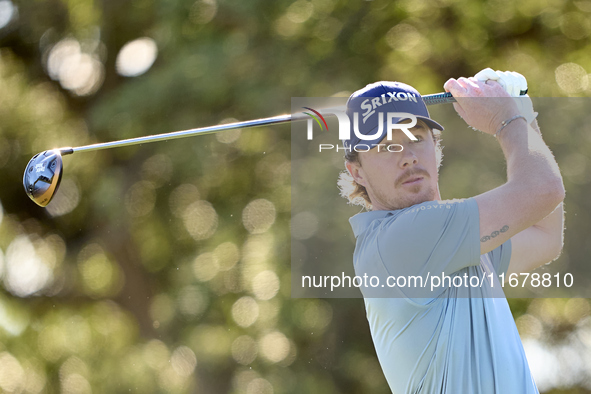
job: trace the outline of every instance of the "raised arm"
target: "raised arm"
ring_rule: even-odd
[[[565,194],[561,176],[556,161],[537,130],[521,118],[516,104],[499,84],[493,81],[481,82],[472,77],[448,80],[444,86],[446,90],[452,93],[458,102],[454,105],[457,111],[469,125],[486,133],[496,135],[507,161],[507,182],[501,186],[475,197],[479,207],[481,250],[483,254],[495,249],[510,238],[542,221],[561,203]],[[534,248],[540,242],[536,240],[526,248]]]
[[[508,274],[515,273],[524,273],[530,271],[555,259],[560,255],[563,246],[564,214],[563,205],[561,202],[552,213],[539,222],[517,234],[512,239],[512,251],[509,265]]]
[[[562,250],[564,241],[564,207],[562,201],[549,215],[534,225],[524,230],[512,237],[512,252],[506,281],[511,273],[525,273],[554,260],[559,256]],[[539,133],[541,133],[536,120],[530,125]]]

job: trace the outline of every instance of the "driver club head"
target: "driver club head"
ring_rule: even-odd
[[[29,162],[25,170],[23,181],[24,188],[28,196],[39,206],[44,207],[48,204],[57,191],[62,177],[62,159],[60,150],[48,150],[35,155]]]

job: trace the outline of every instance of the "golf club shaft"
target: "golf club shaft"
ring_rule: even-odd
[[[202,134],[208,134],[235,129],[265,126],[308,119],[308,116],[303,116],[287,114],[267,118],[212,126],[192,129],[161,134],[134,138],[123,140],[104,143],[100,143],[77,147],[59,148],[62,155],[71,154],[75,152],[86,152],[119,147],[137,145],[139,144],[181,138]],[[437,93],[439,94],[426,95],[422,97],[426,105],[431,105],[444,103],[455,102],[455,100],[450,93]]]

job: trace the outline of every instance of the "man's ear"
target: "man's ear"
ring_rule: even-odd
[[[364,175],[365,175],[360,163],[358,162],[351,162],[347,161],[346,163],[346,167],[349,173],[353,178],[355,182],[365,187],[365,180]]]

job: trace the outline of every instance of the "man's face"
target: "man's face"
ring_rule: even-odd
[[[379,145],[366,152],[359,152],[359,163],[347,163],[347,168],[357,183],[365,187],[372,202],[373,210],[393,210],[407,207],[427,201],[435,200],[440,198],[438,190],[438,173],[435,143],[430,130],[420,121],[411,131],[417,137],[418,141],[412,141],[400,130],[393,130],[391,140],[383,139]],[[401,152],[388,152],[387,145],[398,144],[403,147]],[[400,150],[400,146],[395,146],[390,150]]]

